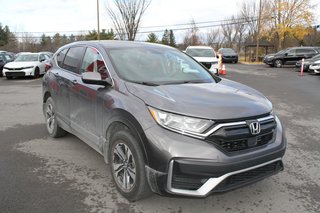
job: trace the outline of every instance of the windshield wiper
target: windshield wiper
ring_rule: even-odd
[[[152,82],[140,81],[131,81],[131,82],[144,85],[151,86],[158,86],[160,85]]]
[[[170,84],[187,84],[202,83],[210,83],[203,80],[186,80],[184,81],[175,81],[163,83],[167,85]]]

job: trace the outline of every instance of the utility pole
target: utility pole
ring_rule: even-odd
[[[99,0],[97,0],[97,32],[98,40],[100,40],[100,31],[99,16]]]
[[[259,13],[257,23],[257,28],[256,43],[256,54],[255,59],[256,63],[258,61],[259,53],[259,44],[260,32],[261,16],[262,9],[261,0],[259,0]]]

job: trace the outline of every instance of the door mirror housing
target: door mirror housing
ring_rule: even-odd
[[[82,72],[81,78],[84,83],[88,84],[101,85],[105,86],[112,85],[111,80],[108,78],[107,78],[104,80],[102,80],[101,74],[97,72],[84,72],[83,74]]]

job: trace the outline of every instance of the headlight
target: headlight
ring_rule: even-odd
[[[270,59],[275,57],[274,56],[269,56],[266,58]]]
[[[179,115],[167,112],[162,111],[149,107],[152,116],[157,123],[162,126],[169,129],[181,132],[182,133],[186,132],[187,133],[195,133],[197,134],[202,133],[210,127],[214,122],[210,120],[195,118]]]

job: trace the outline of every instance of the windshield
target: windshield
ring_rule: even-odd
[[[222,53],[235,54],[236,54],[234,50],[229,48],[223,48],[222,51]]]
[[[190,48],[186,50],[186,53],[191,56],[194,57],[216,57],[215,54],[214,50],[212,49],[206,49],[196,48],[198,49],[194,48]]]
[[[38,61],[38,55],[36,54],[21,54],[23,55],[19,55],[15,60],[17,62],[25,62],[34,61]]]
[[[122,78],[128,81],[139,83],[168,84],[183,83],[209,83],[214,82],[213,77],[200,65],[188,56],[174,49],[150,48],[138,48],[126,48],[112,49],[109,51],[109,55],[118,75]]]
[[[317,60],[320,59],[320,54],[318,54],[314,56],[311,58]]]

